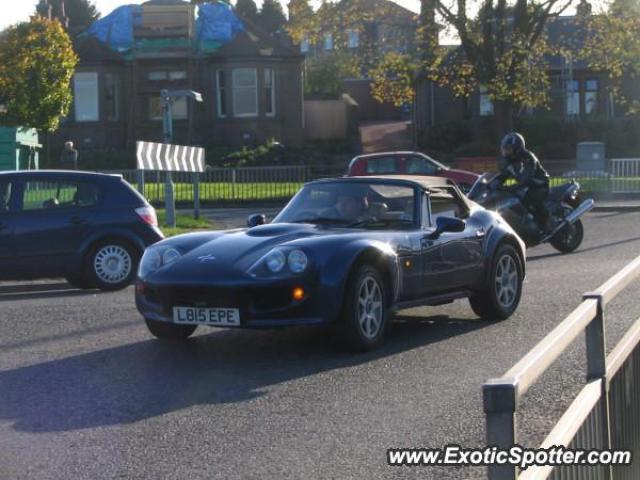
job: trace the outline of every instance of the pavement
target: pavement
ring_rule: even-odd
[[[133,288],[113,293],[75,291],[62,281],[0,283],[0,478],[13,480],[138,479],[434,479],[485,479],[485,468],[391,468],[386,465],[387,447],[441,447],[452,442],[467,447],[484,446],[481,384],[504,373],[581,302],[581,294],[598,286],[640,253],[640,212],[592,212],[585,217],[585,243],[573,254],[561,255],[547,245],[530,250],[522,301],[515,315],[499,324],[479,321],[464,300],[445,306],[407,310],[398,314],[383,348],[360,356],[334,350],[321,329],[305,328],[269,331],[201,329],[185,344],[153,340],[133,304]],[[584,383],[585,346],[582,336],[525,396],[518,418],[519,441],[526,446],[538,445]],[[607,345],[609,352],[640,313],[640,285],[633,285],[611,304],[606,317]]]

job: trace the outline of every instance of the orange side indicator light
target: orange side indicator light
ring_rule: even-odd
[[[409,260],[406,260],[405,262],[405,266],[406,268],[410,268],[412,264],[413,263]]]
[[[299,301],[303,299],[305,295],[304,289],[301,287],[295,287],[292,292],[292,297],[295,301]]]

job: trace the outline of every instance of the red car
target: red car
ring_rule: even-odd
[[[420,152],[385,152],[358,156],[352,159],[348,168],[347,176],[390,175],[388,174],[434,176],[443,177],[453,180],[463,192],[467,193],[479,176],[472,172],[453,169],[442,164]]]

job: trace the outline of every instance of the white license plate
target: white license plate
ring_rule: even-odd
[[[207,325],[224,326],[240,326],[240,318],[239,309],[229,308],[209,308],[187,307],[173,307],[173,319],[175,323],[182,324]]]

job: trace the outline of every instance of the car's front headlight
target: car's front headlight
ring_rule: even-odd
[[[294,250],[288,253],[288,265],[290,270],[294,273],[300,273],[304,271],[307,267],[308,262],[307,255],[301,250]]]
[[[280,272],[286,264],[286,258],[284,254],[281,250],[273,250],[265,256],[264,260],[267,267],[271,272],[276,273]]]
[[[309,263],[307,255],[300,249],[289,250],[281,248],[275,248],[259,259],[250,269],[250,273],[255,276],[261,271],[265,273],[291,273],[298,274],[304,272],[307,268]]]
[[[140,261],[138,272],[138,276],[143,279],[150,274],[171,263],[172,263],[182,256],[181,252],[175,248],[169,246],[165,247],[159,246],[161,247],[152,247],[146,249]]]

